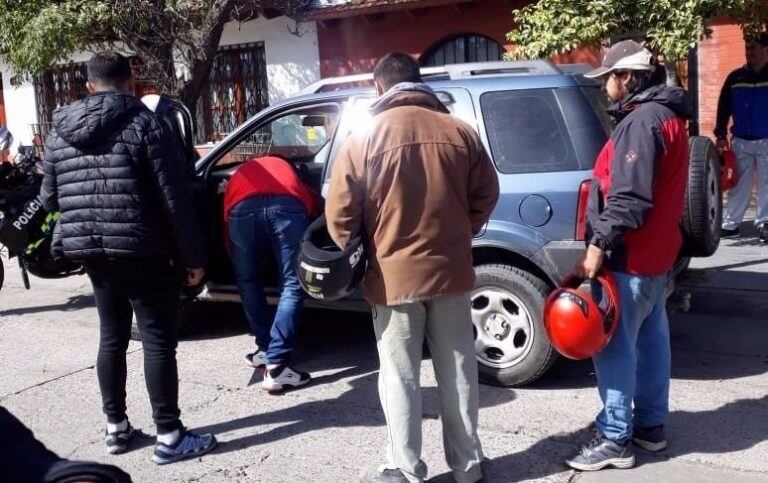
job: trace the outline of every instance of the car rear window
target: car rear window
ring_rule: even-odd
[[[500,172],[507,174],[572,171],[591,169],[597,152],[594,146],[606,138],[600,122],[578,89],[561,89],[569,92],[557,93],[555,89],[527,89],[521,90],[490,92],[483,94],[480,99],[486,131],[494,160]],[[564,118],[562,100],[566,100],[567,107],[571,115],[578,114],[582,122],[585,118],[588,125],[580,127],[578,137],[585,135],[591,139],[586,144],[582,138],[575,146],[571,132],[574,126],[569,126]],[[576,98],[571,94],[579,94]]]

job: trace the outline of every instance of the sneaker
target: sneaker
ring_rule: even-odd
[[[633,440],[634,444],[648,451],[654,452],[664,450],[667,446],[667,440],[663,425],[657,425],[659,426],[647,427],[643,427],[635,426],[633,432]]]
[[[306,385],[311,381],[311,377],[308,373],[296,371],[287,365],[281,365],[272,369],[265,369],[265,375],[262,384],[262,388],[270,393],[278,393],[287,389],[299,387]]]
[[[126,429],[122,431],[118,431],[110,433],[105,431],[105,443],[108,454],[121,454],[126,452],[129,448],[131,442],[136,433],[134,429],[129,422]]]
[[[580,452],[570,459],[566,460],[566,464],[572,468],[583,471],[596,471],[604,468],[610,466],[621,469],[633,468],[635,461],[635,457],[630,444],[620,444],[605,438],[599,431],[595,430],[595,435],[586,446],[582,447]]]
[[[765,244],[768,243],[768,223],[763,223],[760,227],[758,231],[759,231],[759,238],[760,242]]]
[[[409,481],[403,474],[400,469],[382,469],[376,468],[367,472],[361,479],[361,483],[409,483]]]
[[[727,229],[723,228],[721,231],[721,238],[727,239],[731,239],[738,238],[741,236],[740,230],[738,228],[734,229]]]
[[[257,352],[250,353],[245,356],[246,363],[255,368],[259,368],[267,366],[267,356],[266,351],[260,350],[255,351]]]
[[[211,451],[217,444],[217,440],[212,434],[198,435],[190,431],[184,429],[178,441],[173,445],[168,445],[158,442],[155,444],[154,453],[152,457],[153,461],[159,465],[167,464],[177,462],[187,458],[195,457],[203,455]]]

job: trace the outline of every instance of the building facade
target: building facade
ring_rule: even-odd
[[[198,143],[215,142],[267,105],[293,95],[303,87],[324,77],[370,72],[378,59],[389,51],[404,51],[413,55],[425,66],[501,59],[504,53],[514,51],[505,34],[514,27],[511,11],[529,2],[514,0],[316,0],[315,8],[299,26],[284,17],[259,17],[247,22],[227,24],[221,39],[221,51],[215,63],[209,84],[198,108]],[[0,119],[22,143],[29,144],[35,132],[45,130],[55,107],[85,96],[85,62],[92,53],[82,52],[72,56],[69,63],[53,69],[35,83],[25,83],[17,87],[11,85],[12,71],[0,60]],[[722,83],[729,72],[744,63],[744,44],[740,28],[726,18],[716,18],[711,22],[712,36],[701,42],[681,72],[698,101],[698,120],[701,134],[711,135],[715,122],[717,99]],[[600,64],[601,53],[589,49],[581,49],[568,54],[553,57],[555,63],[575,63]],[[138,79],[139,94],[152,91]]]
[[[284,17],[268,18],[261,16],[246,22],[231,22],[225,27],[220,44],[220,54],[215,61],[210,81],[198,110],[198,142],[216,141],[230,132],[241,123],[268,105],[292,95],[305,86],[320,79],[320,70],[316,24],[309,22],[298,24]],[[70,57],[69,61],[50,70],[35,82],[26,82],[18,86],[11,85],[12,71],[0,58],[0,76],[3,80],[0,95],[0,118],[20,143],[29,144],[37,131],[46,134],[54,108],[85,96],[86,62],[93,52],[78,52]],[[152,87],[137,79],[137,95],[152,92]]]

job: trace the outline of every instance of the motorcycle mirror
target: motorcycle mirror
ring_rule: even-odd
[[[5,151],[9,149],[13,143],[14,138],[10,131],[3,126],[0,126],[0,152]]]

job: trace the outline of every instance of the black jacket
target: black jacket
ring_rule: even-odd
[[[53,121],[54,128],[45,145],[44,175],[41,197],[44,206],[49,212],[60,211],[60,218],[54,233],[53,252],[73,260],[84,261],[107,258],[179,258],[189,268],[201,268],[206,262],[203,240],[189,185],[189,176],[178,148],[150,110],[133,96],[114,92],[101,92],[55,110]]]

